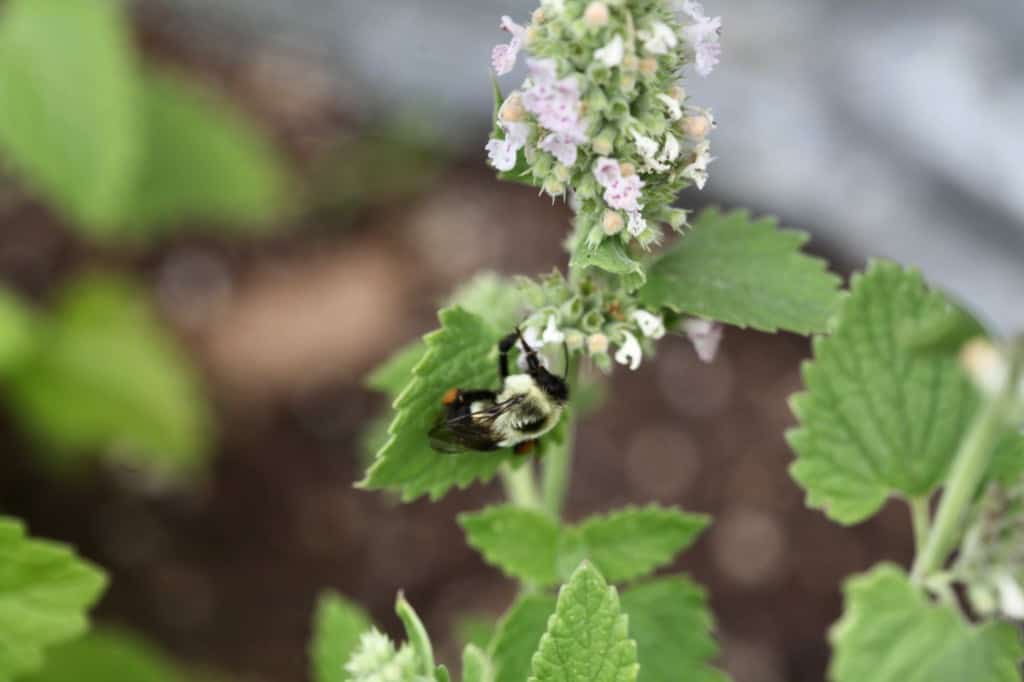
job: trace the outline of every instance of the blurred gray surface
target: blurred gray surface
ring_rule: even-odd
[[[752,207],[807,229],[857,265],[867,256],[885,256],[920,268],[931,279],[976,308],[1003,332],[1024,331],[1024,77],[1024,4],[1016,0],[873,2],[848,3],[837,0],[706,0],[708,14],[724,16],[723,62],[708,79],[691,78],[687,86],[697,102],[713,107],[720,122],[712,140],[716,161],[706,192],[715,201]],[[366,114],[420,110],[457,145],[482,149],[489,122],[488,58],[491,47],[503,38],[496,24],[502,13],[524,21],[536,3],[529,0],[139,0],[172,11],[182,32],[242,59],[253,50],[297,50],[323,63],[343,98]],[[503,81],[510,86],[518,81],[515,73]]]

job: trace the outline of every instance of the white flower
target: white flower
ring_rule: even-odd
[[[673,29],[663,22],[655,22],[652,26],[650,31],[641,31],[638,35],[644,41],[643,44],[644,49],[647,53],[657,55],[664,55],[677,46],[678,42],[677,36]]]
[[[517,360],[517,365],[519,369],[525,371],[528,367],[526,356],[529,350],[539,351],[546,344],[540,332],[535,327],[526,327],[522,332],[522,336],[529,348],[525,347],[521,341],[517,344],[520,350]],[[542,354],[538,354],[541,365],[547,368],[548,364],[547,358]]]
[[[721,17],[708,18],[704,13],[702,5],[694,0],[684,0],[679,6],[680,12],[693,22],[683,28],[683,37],[689,45],[693,53],[696,70],[703,77],[709,75],[715,65],[718,64],[721,51],[719,40],[719,33],[721,29]]]
[[[1003,614],[1012,619],[1019,620],[1024,620],[1024,592],[1019,584],[1013,577],[1006,573],[1000,573],[996,578],[995,582],[998,593],[999,603],[1000,609]]]
[[[634,236],[639,236],[647,227],[647,223],[641,212],[639,210],[629,211],[627,215],[628,217],[627,229],[630,234]]]
[[[607,157],[599,157],[595,163],[593,169],[593,173],[598,183],[603,187],[607,187],[613,182],[617,180],[621,177],[621,171],[619,162],[615,159]]]
[[[644,336],[656,340],[662,338],[666,332],[662,317],[641,309],[633,312],[632,317],[639,327]]]
[[[499,76],[507,74],[514,68],[525,34],[525,28],[515,22],[508,16],[502,16],[500,27],[512,35],[509,43],[495,46],[492,51],[492,66],[495,72]]]
[[[678,140],[670,133],[666,135],[664,147],[658,159],[670,164],[675,162],[678,159],[681,152],[680,146]]]
[[[657,172],[663,172],[668,170],[668,166],[658,161],[657,156],[659,149],[658,143],[653,139],[643,135],[634,129],[631,133],[636,144],[637,150],[644,159],[647,169]]]
[[[622,62],[624,55],[624,43],[622,37],[616,34],[608,44],[594,52],[594,58],[602,63],[609,68],[619,66]]]
[[[682,175],[692,180],[699,190],[704,188],[708,176],[707,167],[715,158],[710,155],[710,145],[708,141],[703,141],[694,148],[695,159],[683,169]]]
[[[510,171],[516,166],[518,151],[525,145],[529,131],[529,123],[498,121],[505,135],[503,139],[491,138],[485,146],[490,164],[499,171]]]
[[[543,333],[542,338],[544,344],[562,344],[565,340],[565,334],[558,329],[555,317],[556,316],[552,315],[548,317],[547,324]]]
[[[657,95],[657,98],[664,103],[668,111],[671,120],[675,121],[680,119],[683,115],[682,109],[679,100],[678,100],[670,95],[662,93],[662,94]]]
[[[552,154],[560,163],[570,169],[575,163],[578,155],[578,145],[587,141],[586,132],[586,124],[582,121],[578,121],[575,127],[563,131],[550,133],[540,141],[537,148]]]
[[[627,331],[622,331],[625,340],[620,346],[619,350],[615,353],[614,360],[620,364],[629,366],[630,370],[636,370],[640,365],[642,357],[642,349],[636,337],[631,333]]]
[[[723,329],[719,323],[699,318],[690,318],[683,322],[682,327],[693,346],[699,358],[706,363],[713,361],[722,337]]]

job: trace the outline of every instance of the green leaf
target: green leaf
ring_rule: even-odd
[[[54,649],[49,653],[41,670],[24,678],[18,678],[20,682],[184,682],[186,678],[165,655],[148,642],[129,632],[104,628]]]
[[[806,489],[808,505],[822,509],[834,520],[848,525],[875,514],[890,494],[901,493],[911,498],[930,494],[942,480],[978,400],[951,355],[913,353],[896,339],[900,323],[929,317],[947,305],[940,295],[928,292],[919,274],[886,262],[876,262],[853,280],[851,293],[842,304],[832,336],[814,339],[814,359],[802,367],[806,392],[792,397],[791,406],[801,425],[786,435],[798,457],[790,473]]]
[[[689,546],[709,523],[709,517],[699,514],[688,514],[676,509],[651,505],[643,508],[628,507],[603,516],[592,517],[577,527],[586,549],[586,555],[609,582],[624,582],[650,573],[660,567],[672,562],[675,556]]]
[[[361,634],[373,625],[363,610],[333,591],[327,591],[319,597],[314,617],[313,638],[310,648],[310,654],[314,682],[345,682],[348,677],[343,667],[359,644]]]
[[[169,72],[154,71],[145,78],[145,144],[139,172],[124,213],[127,228],[141,224],[156,227],[187,221],[214,221],[225,225],[238,224],[248,227],[261,226],[284,208],[287,180],[277,154],[262,134],[234,108]]]
[[[360,486],[370,489],[396,488],[407,502],[427,493],[434,500],[454,486],[464,487],[476,480],[487,480],[493,477],[501,463],[513,456],[507,451],[484,453],[439,454],[431,449],[426,435],[442,411],[442,395],[452,387],[470,388],[495,386],[497,382],[497,343],[501,334],[483,319],[458,307],[440,310],[441,329],[424,336],[427,351],[413,371],[413,379],[394,402],[396,412],[389,429],[390,437]]]
[[[466,532],[468,543],[482,554],[488,563],[498,567],[508,576],[542,586],[554,584],[559,579],[556,569],[560,530],[558,524],[543,512],[510,505],[488,507],[479,512],[459,514],[458,521]]]
[[[98,599],[106,586],[106,578],[101,571],[76,556],[71,549],[59,543],[28,538],[21,523],[8,517],[0,517],[0,682],[7,682],[24,673],[38,670],[42,662],[44,649],[71,640],[87,630],[86,612]]]
[[[521,321],[524,310],[524,296],[517,282],[509,278],[503,277],[492,272],[485,271],[475,275],[467,282],[454,291],[448,299],[447,306],[457,305],[485,320],[498,333],[503,336],[508,333]]]
[[[451,682],[451,676],[446,666],[442,664],[436,666],[433,676],[434,682]]]
[[[612,582],[624,582],[650,573],[673,560],[676,555],[691,544],[708,523],[706,516],[653,505],[642,508],[628,507],[604,516],[591,517],[578,526],[562,528],[549,517],[538,511],[506,505],[489,507],[479,512],[461,514],[458,520],[466,531],[468,543],[480,552],[487,562],[501,569],[506,575],[540,586],[554,585],[584,559],[588,559]]]
[[[118,220],[123,198],[131,184],[140,151],[141,107],[136,63],[121,3],[107,0],[10,0],[0,8],[0,138],[0,149],[33,189],[94,236],[105,236]]]
[[[375,369],[366,379],[367,387],[386,394],[394,400],[409,382],[414,368],[421,360],[426,350],[425,344],[418,340],[408,344],[397,351],[386,361]]]
[[[434,659],[432,645],[428,634],[422,622],[412,607],[400,592],[396,601],[396,612],[403,624],[406,632],[408,642],[414,653],[422,674],[428,677],[435,673]]]
[[[584,242],[579,245],[572,257],[570,267],[577,270],[593,267],[618,275],[622,278],[622,286],[627,290],[632,291],[643,286],[647,277],[641,264],[630,256],[621,241],[617,239],[606,239],[595,247],[589,247]]]
[[[36,320],[34,312],[14,294],[6,289],[0,287],[0,375],[22,363],[26,357],[28,357],[35,342]]]
[[[713,621],[703,588],[683,577],[670,577],[651,581],[625,591],[621,598],[622,610],[629,618],[630,632],[637,644],[640,667],[639,682],[676,682],[681,679],[690,682],[724,682],[728,679],[725,674],[711,667],[708,663],[718,655],[718,647],[712,635]]]
[[[521,597],[508,611],[499,624],[498,629],[488,651],[491,660],[494,666],[494,682],[524,682],[529,674],[531,657],[536,650],[547,627],[548,620],[554,612],[556,603],[554,597],[540,594],[534,594]]]
[[[549,621],[547,629],[532,660],[529,682],[635,682],[638,671],[636,643],[628,637],[627,617],[622,613],[617,593],[591,564],[584,562],[560,591],[555,612]]]
[[[474,645],[471,644],[466,646],[463,652],[462,663],[462,682],[493,682],[493,671],[490,660],[482,650]]]
[[[157,321],[140,291],[124,280],[93,276],[77,280],[62,295],[52,319],[39,329],[34,352],[9,375],[7,383],[9,404],[24,425],[52,448],[45,450],[52,465],[65,468],[82,462],[81,454],[109,449],[111,457],[145,466],[154,474],[175,475],[193,473],[203,461],[208,445],[211,421],[197,377],[178,346]]]
[[[942,306],[937,306],[926,316],[904,322],[898,330],[899,340],[912,351],[954,354],[958,353],[964,344],[972,338],[985,335],[985,330],[979,321],[963,308],[949,301]]]
[[[809,238],[802,232],[778,229],[774,219],[752,220],[746,212],[738,211],[725,214],[709,208],[697,218],[692,229],[652,263],[647,273],[648,282],[639,292],[640,299],[649,308],[664,308],[731,324],[771,332],[781,329],[805,334],[824,331],[837,303],[839,278],[827,272],[824,261],[809,256],[799,251]]]
[[[977,625],[970,624],[955,608],[945,604],[931,604],[921,590],[913,585],[902,570],[892,565],[881,565],[870,572],[848,580],[844,589],[846,604],[844,614],[829,633],[835,652],[829,676],[836,682],[983,682],[1020,682],[1019,665],[1024,653],[1019,632],[1011,624],[994,622]]]

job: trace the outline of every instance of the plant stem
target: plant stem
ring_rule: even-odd
[[[560,520],[568,490],[574,446],[575,416],[575,406],[571,403],[566,408],[563,416],[564,424],[564,435],[563,442],[546,453],[543,462],[543,508],[553,518]],[[566,374],[572,391],[578,389],[578,360],[572,359]]]
[[[499,472],[506,496],[515,506],[533,509],[542,509],[542,503],[531,462],[525,462],[518,469],[514,469],[507,463],[501,465]]]
[[[908,504],[910,510],[915,542],[915,554],[920,554],[923,550],[930,532],[930,503],[928,495],[909,499]]]
[[[960,539],[963,524],[973,498],[988,469],[994,447],[1007,429],[1007,412],[1013,402],[1020,374],[1021,352],[1014,352],[1007,384],[999,394],[986,400],[961,444],[945,484],[945,490],[940,502],[933,525],[923,550],[917,554],[911,576],[914,581],[919,583],[944,564],[945,560]]]

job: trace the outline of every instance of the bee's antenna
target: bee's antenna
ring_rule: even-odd
[[[527,357],[528,365],[532,373],[535,373],[540,365],[536,350],[529,345],[523,336],[520,328],[517,324],[515,331],[522,345]]]

